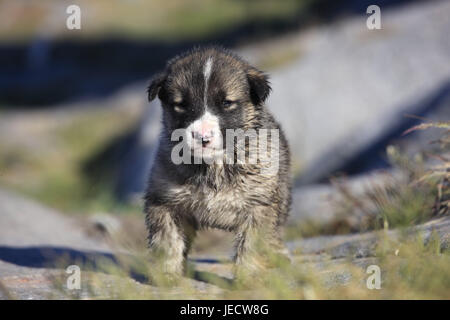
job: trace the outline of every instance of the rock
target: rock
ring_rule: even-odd
[[[154,153],[157,147],[159,134],[161,127],[161,116],[162,112],[159,100],[157,99],[150,103],[150,105],[144,114],[135,132],[131,134],[128,151],[126,153],[120,169],[117,187],[119,197],[124,200],[139,201],[145,188],[149,172],[153,162]]]
[[[118,259],[135,259],[122,248],[112,248],[104,238],[90,237],[79,221],[8,191],[0,189],[0,299],[12,298],[23,299],[63,299],[74,298],[83,299],[120,297],[120,289],[145,298],[154,297],[182,297],[183,291],[179,288],[164,289],[149,285],[140,272],[131,269],[122,271],[130,272],[129,278],[108,273],[109,265],[121,268]],[[192,287],[199,297],[210,297],[219,293],[222,289],[203,281],[212,274],[208,270],[219,273],[215,277],[221,280],[221,274],[227,275],[228,265],[222,267],[215,259],[203,259],[193,262],[201,266],[192,279],[186,279],[185,283]],[[69,291],[65,286],[68,275],[64,270],[71,264],[80,265],[85,283],[81,291]],[[120,226],[118,220],[106,215],[93,216],[92,221],[99,223],[112,232]]]
[[[64,271],[52,269],[32,268],[18,266],[14,264],[7,263],[0,260],[0,299],[40,300],[47,299],[63,299],[64,295],[55,290],[52,279],[56,275],[61,275]]]
[[[105,241],[88,237],[85,231],[77,219],[63,215],[34,201],[22,197],[4,189],[0,189],[0,287],[0,297],[7,298],[8,294],[1,291],[7,291],[12,298],[31,299],[61,298],[65,296],[53,287],[52,277],[63,274],[66,278],[65,269],[68,265],[82,262],[93,264],[106,259],[114,261],[111,248]]]
[[[268,104],[283,126],[291,146],[295,167],[301,174],[296,183],[305,184],[320,181],[335,171],[344,169],[348,172],[360,172],[368,167],[380,165],[386,143],[394,138],[400,138],[401,132],[417,122],[405,117],[405,113],[435,118],[429,115],[432,110],[440,109],[441,120],[450,117],[450,63],[450,39],[447,34],[450,27],[450,3],[445,1],[415,3],[389,10],[382,8],[382,30],[368,30],[366,26],[366,16],[355,17],[303,32],[292,38],[289,45],[299,50],[299,57],[296,61],[273,73],[271,79],[273,89]]]
[[[96,250],[104,252],[110,252],[109,246],[104,242],[88,238],[78,223],[76,219],[61,214],[34,201],[24,198],[6,190],[0,188],[0,248],[11,246],[22,247],[37,247],[41,246],[66,248],[67,247],[76,250]]]
[[[128,252],[113,254],[107,243],[89,238],[76,221],[36,203],[4,190],[0,189],[0,299],[47,299],[142,298],[197,298],[201,299],[222,297],[233,280],[231,261],[224,256],[218,257],[216,252],[190,258],[191,276],[183,279],[182,285],[168,288],[155,286],[141,277],[138,270],[123,269],[124,258],[138,262],[141,257]],[[450,243],[450,217],[446,216],[406,230],[395,230],[336,236],[324,236],[289,242],[288,246],[294,255],[294,263],[299,263],[299,268],[308,266],[315,268],[327,287],[344,285],[351,280],[351,272],[332,267],[350,263],[362,269],[376,262],[374,253],[383,239],[401,240],[403,235],[416,238],[417,232],[426,244],[433,239],[439,239],[442,250],[448,250]],[[69,275],[66,271],[68,264],[78,264],[82,266],[81,275],[81,290],[68,290],[66,283]],[[119,273],[111,273],[109,267],[104,268],[102,263],[103,259],[119,268]]]
[[[89,221],[92,225],[94,229],[102,234],[109,235],[109,236],[113,235],[118,232],[121,228],[121,222],[117,218],[110,214],[101,213],[97,213],[89,217]]]
[[[360,230],[366,218],[371,218],[380,210],[373,204],[370,205],[365,202],[364,207],[355,205],[343,207],[346,202],[348,204],[351,199],[360,199],[365,193],[370,192],[376,189],[385,189],[399,184],[403,184],[407,183],[407,178],[405,173],[397,170],[388,170],[390,171],[379,170],[367,174],[355,176],[344,179],[336,179],[336,184],[316,184],[297,187],[293,191],[293,200],[292,207],[288,221],[288,225],[294,226],[304,223],[311,223],[317,227],[324,229],[333,224],[343,222],[354,230]]]
[[[409,228],[403,232],[398,230],[380,231],[376,231],[359,234],[342,235],[334,236],[322,236],[289,242],[287,247],[294,253],[305,255],[309,255],[324,254],[332,259],[347,258],[362,258],[373,257],[376,249],[382,239],[389,239],[393,241],[400,240],[403,235],[414,237],[420,236],[425,245],[436,236],[440,243],[441,250],[448,250],[450,247],[450,217],[446,216],[441,218],[435,219],[421,225]]]
[[[69,275],[64,270],[58,269],[20,267],[0,261],[0,299],[42,300],[47,299],[119,299],[123,298],[148,299],[181,299],[186,296],[186,292],[181,287],[163,288],[141,283],[131,278],[97,272],[87,271],[81,271],[81,282],[80,289],[68,289],[66,283]],[[186,279],[183,286],[190,286],[194,290],[193,295],[200,299],[211,298],[221,293],[222,289],[208,283],[191,279]]]

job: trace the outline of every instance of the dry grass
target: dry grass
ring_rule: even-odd
[[[346,178],[333,178],[331,182],[336,194],[331,201],[335,211],[334,219],[328,223],[313,221],[307,221],[287,228],[287,235],[289,239],[322,235],[343,234],[361,232],[372,230],[401,228],[410,227],[449,213],[450,203],[450,155],[449,151],[450,139],[450,122],[440,122],[438,123],[424,123],[408,130],[403,134],[408,134],[418,130],[441,130],[442,134],[439,139],[430,142],[433,151],[424,151],[412,157],[404,154],[395,146],[388,146],[386,154],[394,170],[386,174],[382,181],[373,181],[362,188],[356,189],[351,187]]]
[[[155,263],[149,263],[146,253],[136,254],[133,259],[121,259],[118,265],[106,264],[102,266],[103,273],[85,272],[82,287],[85,297],[93,299],[222,299],[450,299],[450,256],[448,251],[443,252],[438,241],[431,241],[425,246],[418,235],[415,241],[403,239],[396,241],[386,239],[373,258],[354,260],[329,260],[323,259],[319,262],[306,262],[301,255],[294,257],[294,262],[290,264],[280,261],[276,262],[277,268],[267,270],[249,278],[242,278],[238,281],[228,281],[211,273],[202,279],[211,284],[201,285],[192,279],[193,273],[175,282],[169,281],[163,276],[155,271]],[[369,276],[366,272],[367,265],[379,265],[381,272],[381,289],[368,290],[366,283]],[[64,280],[55,281],[55,286],[68,298],[79,298],[83,295],[74,295],[64,289]],[[139,283],[129,278],[130,273],[142,275],[143,283]]]

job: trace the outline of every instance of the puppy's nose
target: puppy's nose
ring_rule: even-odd
[[[192,134],[192,138],[193,138],[199,142],[201,142],[203,147],[207,146],[211,141],[214,135],[212,130],[207,131],[203,131],[202,129],[202,132],[198,131],[193,131]]]

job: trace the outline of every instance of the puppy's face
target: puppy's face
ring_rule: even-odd
[[[184,129],[188,146],[192,149],[201,150],[202,158],[210,158],[223,152],[224,146],[223,140],[227,129],[248,129],[252,128],[258,108],[265,100],[269,94],[270,88],[266,75],[251,66],[231,53],[217,49],[211,48],[196,50],[170,61],[165,70],[154,78],[148,89],[149,100],[153,100],[157,94],[161,101],[164,111],[163,116],[164,124],[170,133],[176,129]]]

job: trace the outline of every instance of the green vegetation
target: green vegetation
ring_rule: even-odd
[[[418,130],[432,129],[444,131],[438,141],[432,141],[433,150],[417,154],[412,158],[402,153],[397,147],[388,146],[386,153],[394,169],[401,173],[407,179],[400,179],[391,174],[391,182],[381,187],[376,185],[370,186],[361,193],[355,194],[347,187],[345,179],[333,179],[332,182],[340,197],[334,202],[338,212],[330,223],[325,224],[314,221],[308,221],[287,227],[286,234],[287,239],[295,239],[301,237],[310,237],[319,235],[344,234],[374,230],[404,228],[413,226],[448,213],[450,205],[450,164],[448,150],[450,143],[450,123],[440,122],[442,123],[425,123],[407,130],[405,134]],[[350,220],[355,217],[358,221],[356,225]],[[430,164],[429,160],[433,160],[438,163]]]
[[[113,193],[111,180],[114,176],[112,171],[102,177],[102,180],[96,181],[84,171],[85,164],[110,143],[128,131],[135,124],[137,115],[125,110],[105,110],[99,110],[76,112],[68,112],[66,116],[47,114],[41,118],[32,114],[20,126],[21,133],[14,143],[10,142],[6,139],[0,140],[0,184],[30,196],[50,206],[65,212],[125,211],[133,208],[128,205],[118,204]],[[34,139],[33,145],[29,145],[30,139]]]
[[[60,11],[55,11],[55,0],[43,0],[31,3],[28,1],[12,0],[1,2],[0,19],[2,26],[0,30],[0,38],[14,41],[25,40],[37,35],[64,37],[83,37],[88,38],[109,36],[119,36],[139,38],[148,37],[156,40],[171,41],[186,39],[200,39],[233,29],[242,24],[250,22],[258,22],[283,21],[294,18],[296,14],[307,7],[311,0],[214,0],[178,0],[170,1],[154,0],[150,1],[142,0],[129,1],[109,0],[88,1],[84,0],[76,1],[81,8],[82,20],[82,29],[75,31],[66,30],[65,21],[68,15],[64,13],[66,6],[60,5]]]
[[[438,160],[440,164],[427,165],[423,159],[423,155],[419,154],[412,161],[403,155],[395,148],[390,146],[387,151],[389,157],[392,163],[402,169],[407,171],[409,178],[409,184],[397,184],[392,188],[388,190],[374,190],[371,195],[370,199],[375,202],[380,211],[378,218],[379,227],[389,228],[406,227],[426,221],[433,217],[448,213],[450,204],[450,191],[448,187],[450,179],[450,163],[448,159],[448,147],[450,144],[450,122],[445,123],[425,123],[407,130],[405,134],[418,130],[422,130],[432,128],[444,130],[439,140],[432,142],[437,146],[434,152],[426,154],[428,158]]]
[[[425,246],[418,235],[415,240],[402,238],[397,241],[386,239],[374,257],[360,259],[360,266],[349,260],[323,260],[319,263],[304,260],[301,255],[295,256],[292,264],[275,260],[276,268],[268,269],[250,277],[242,277],[237,281],[231,281],[211,273],[205,272],[201,280],[214,285],[201,288],[189,279],[194,278],[194,273],[188,273],[188,277],[168,282],[166,277],[154,271],[155,264],[149,263],[146,254],[136,254],[133,259],[123,257],[117,265],[105,263],[101,265],[101,270],[114,277],[111,279],[100,273],[84,273],[82,286],[90,297],[124,299],[449,299],[450,273],[450,255],[448,251],[443,252],[438,241],[429,241]],[[369,276],[366,272],[366,267],[373,264],[379,265],[381,272],[381,290],[369,290],[366,285],[366,281]],[[64,290],[65,276],[61,279],[55,279],[54,286],[68,298],[79,299],[80,295]],[[146,286],[130,280],[126,281],[130,274],[140,274],[144,280],[143,284],[151,284],[151,286]]]

